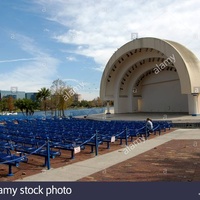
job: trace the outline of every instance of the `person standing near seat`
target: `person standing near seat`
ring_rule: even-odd
[[[151,119],[149,118],[147,118],[146,121],[146,126],[147,134],[147,138],[152,132],[153,134],[153,123]]]

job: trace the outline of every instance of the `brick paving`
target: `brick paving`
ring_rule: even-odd
[[[144,182],[161,181],[174,181],[183,182],[200,181],[200,140],[173,140],[166,143],[144,153],[120,163],[96,173],[78,180],[81,181],[103,181],[107,182],[118,181]]]

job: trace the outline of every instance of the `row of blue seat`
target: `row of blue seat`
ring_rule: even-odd
[[[116,140],[120,140],[120,145],[124,139],[127,146],[128,138],[132,138],[145,133],[145,122],[137,121],[132,122],[122,121],[98,121],[82,119],[44,119],[40,120],[36,119],[19,119],[17,120],[12,120],[4,121],[0,127],[0,147],[7,148],[23,153],[19,156],[24,157],[25,154],[33,154],[39,156],[43,156],[45,159],[45,165],[47,166],[47,162],[48,154],[51,159],[61,155],[60,150],[66,150],[71,151],[71,158],[74,158],[75,150],[78,146],[82,150],[84,150],[86,145],[91,147],[91,152],[93,152],[95,146],[95,154],[98,155],[98,146],[104,143],[107,143],[107,148],[110,148],[110,143]],[[166,121],[164,122],[154,122],[156,126],[155,131],[159,131],[159,135],[161,130],[166,131],[166,128],[171,128],[171,123]],[[51,149],[47,153],[47,147],[42,145],[46,144],[47,139]],[[12,165],[13,164],[9,164],[9,171]]]

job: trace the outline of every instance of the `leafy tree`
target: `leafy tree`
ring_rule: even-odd
[[[45,115],[46,115],[47,105],[47,100],[50,96],[51,94],[50,90],[44,87],[40,89],[37,94],[36,98],[42,102],[44,106]]]
[[[74,100],[70,106],[74,108],[81,107],[81,102],[76,100]]]
[[[103,104],[102,100],[98,97],[92,100],[94,107],[102,107],[103,105]]]
[[[60,115],[60,109],[58,108],[62,107],[60,105],[61,96],[63,93],[63,91],[65,87],[65,82],[61,81],[63,80],[57,79],[55,80],[54,80],[51,87],[51,91],[52,99],[53,107],[55,110],[55,115],[57,115],[57,111],[58,109],[58,114],[60,117],[61,113]]]
[[[24,116],[24,112],[25,106],[24,101],[22,99],[18,99],[16,100],[14,105],[19,109],[20,109],[20,110]]]
[[[19,99],[15,101],[14,105],[21,110],[21,111],[24,116],[26,112],[27,117],[28,115],[32,115],[34,114],[34,110],[36,110],[37,109],[39,105],[38,106],[38,102],[33,101],[30,99]]]
[[[52,102],[52,106],[55,110],[55,116],[57,112],[58,109],[58,116],[65,116],[64,111],[67,107],[71,106],[72,102],[72,98],[74,94],[73,88],[67,87],[65,82],[59,79],[58,79],[54,81],[53,82],[51,87],[51,91],[52,97],[51,96]]]
[[[4,97],[3,97],[0,102],[0,107],[1,111],[6,111],[8,108],[8,103],[6,98]]]
[[[7,99],[7,104],[9,112],[13,111],[14,109],[14,100],[12,96],[9,96]]]
[[[86,100],[82,100],[80,103],[81,106],[84,107],[90,107],[89,102]]]
[[[38,107],[38,102],[34,101],[33,101],[30,99],[24,99],[24,103],[26,112],[26,115],[33,115],[34,113],[34,109],[35,111]]]

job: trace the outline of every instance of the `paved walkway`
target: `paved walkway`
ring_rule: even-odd
[[[140,154],[150,150],[171,140],[190,139],[200,139],[200,129],[180,129],[170,133],[162,135],[146,141],[135,146],[135,148],[127,154],[125,154],[124,148],[115,151],[99,156],[69,165],[59,168],[44,171],[44,172],[31,176],[25,178],[20,180],[15,181],[76,181],[82,178],[103,170],[116,164],[127,160]]]

